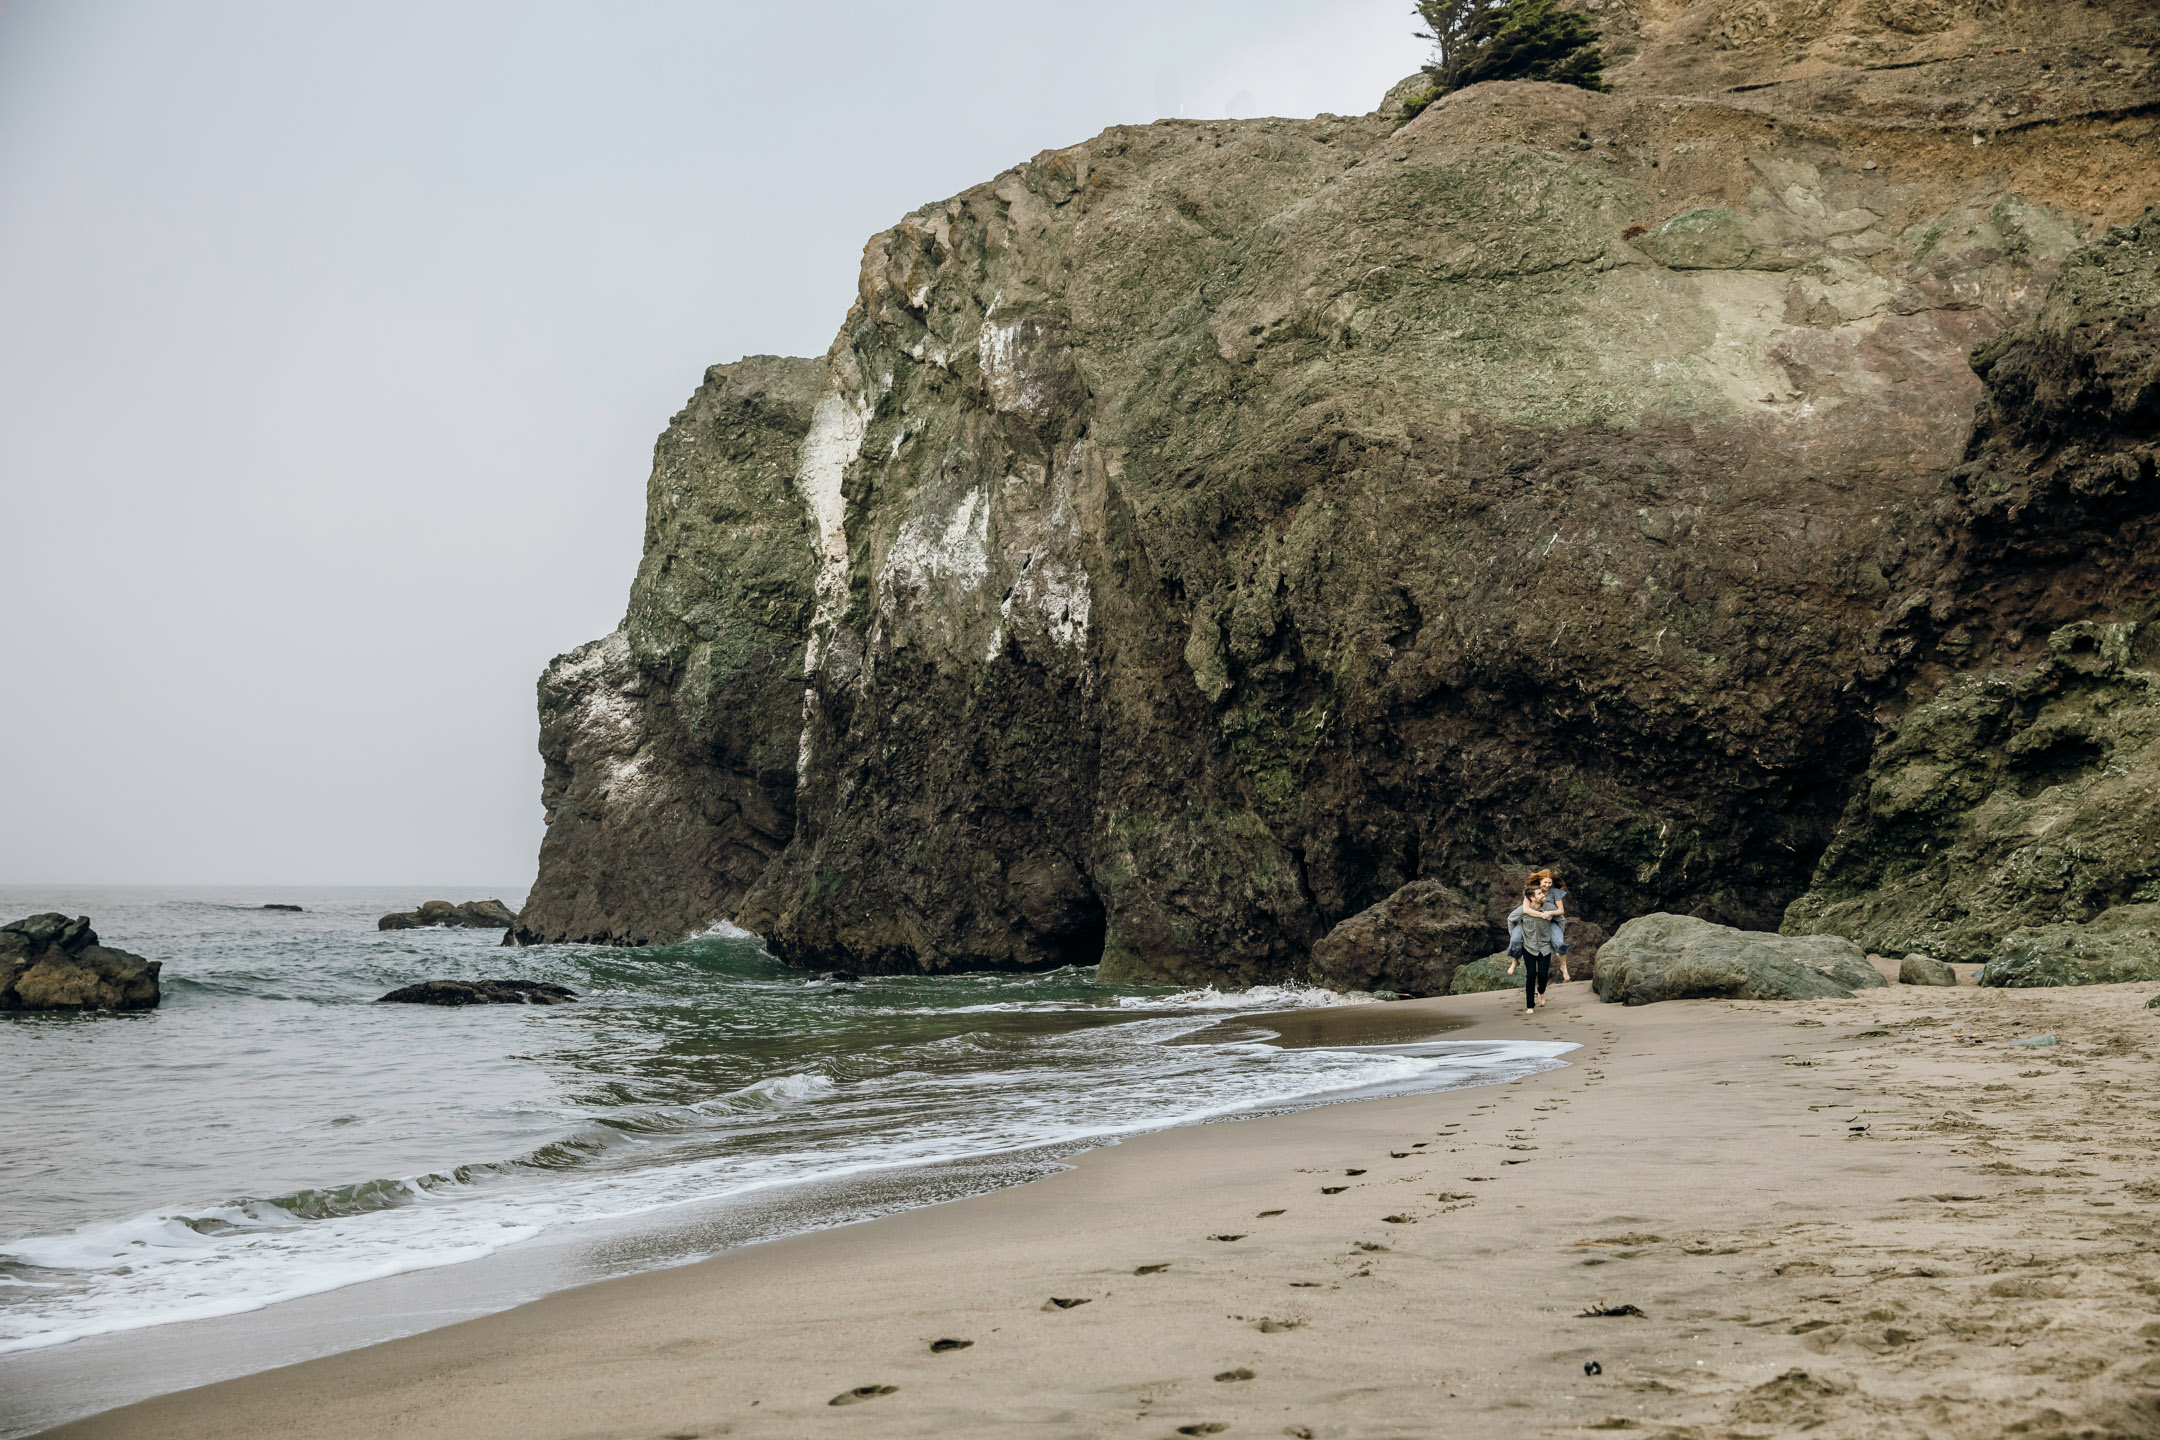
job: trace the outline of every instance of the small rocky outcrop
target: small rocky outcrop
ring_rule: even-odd
[[[1878,749],[1809,890],[1786,911],[1785,934],[1846,934],[1882,954],[1915,950],[1952,961],[1989,961],[2004,937],[2022,928],[2088,921],[2117,903],[2160,900],[2160,624],[2127,622],[2070,624],[2047,637],[2045,656],[2030,664],[1957,679],[1903,717],[1893,735]]]
[[[1952,967],[1924,954],[1911,953],[1904,956],[1900,962],[1898,978],[1900,984],[1928,986],[1955,986],[1960,982]]]
[[[1833,936],[1786,937],[1767,932],[1745,931],[1687,916],[1660,913],[1637,918],[1622,925],[1602,950],[1593,987],[1600,999],[1633,1005],[1688,998],[1770,999],[1849,998],[1856,990],[1883,986],[1887,983],[1854,942]]]
[[[1343,990],[1390,990],[1411,995],[1448,995],[1456,968],[1489,951],[1496,937],[1482,910],[1458,890],[1428,879],[1402,886],[1386,899],[1344,920],[1312,947],[1309,975],[1311,982]]]
[[[576,992],[561,985],[519,980],[429,980],[394,990],[380,997],[377,1003],[402,1003],[447,1006],[482,1004],[510,1004],[555,1005],[578,999]]]
[[[298,913],[302,913],[303,907],[295,904],[279,903],[267,903],[258,907],[264,911]]]
[[[2016,988],[2087,985],[2160,980],[2160,904],[2132,904],[2112,907],[2090,922],[2053,924],[2020,928],[2006,935],[1980,975],[1980,984]]]
[[[0,928],[0,1010],[68,1011],[95,1010],[125,1011],[155,1008],[160,1003],[159,962],[100,944],[88,918],[47,912],[19,920]]]
[[[455,903],[439,900],[426,901],[415,911],[384,915],[378,922],[378,930],[442,927],[509,929],[517,925],[518,915],[496,899]]]

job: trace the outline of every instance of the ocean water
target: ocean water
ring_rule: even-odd
[[[542,1237],[736,1206],[740,1222],[709,1230],[708,1247],[879,1213],[1043,1173],[1044,1160],[1135,1132],[1376,1093],[1486,1082],[1552,1066],[1566,1046],[1445,1043],[1293,1049],[1237,1017],[1342,1002],[1325,991],[1269,987],[1234,993],[1104,985],[1089,968],[1030,975],[876,978],[838,987],[786,970],[740,933],[638,951],[566,945],[507,951],[497,931],[377,931],[376,917],[430,898],[479,899],[478,891],[83,890],[0,888],[0,921],[49,908],[90,916],[104,941],[164,961],[162,1008],[133,1016],[0,1016],[0,1093],[11,1097],[0,1146],[0,1354],[252,1310],[393,1275],[482,1259]],[[568,985],[583,998],[560,1007],[376,1005],[388,989],[433,977],[538,979]],[[792,1206],[775,1200],[810,1190],[863,1196],[855,1205]],[[695,1257],[681,1244],[638,1251],[648,1265]],[[303,913],[262,911],[264,902],[300,903]],[[994,1156],[1031,1157],[1000,1171]]]

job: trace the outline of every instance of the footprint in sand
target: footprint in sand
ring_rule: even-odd
[[[1218,1373],[1213,1377],[1216,1382],[1231,1382],[1248,1381],[1256,1378],[1255,1372],[1248,1368],[1240,1367]]]
[[[1141,1265],[1132,1272],[1137,1276],[1155,1274],[1164,1272],[1171,1268],[1169,1263]]]
[[[1247,1238],[1245,1233],[1224,1233],[1212,1235],[1207,1238],[1213,1241],[1224,1242],[1235,1242]]]
[[[931,1353],[938,1354],[945,1353],[971,1347],[974,1342],[968,1339],[942,1338],[930,1343],[929,1349]]]
[[[1287,1212],[1282,1209],[1271,1209],[1260,1212],[1257,1212],[1256,1218],[1268,1218],[1282,1215]]]
[[[1203,1422],[1177,1427],[1177,1433],[1181,1435],[1198,1436],[1216,1434],[1228,1429],[1228,1425],[1223,1422]]]
[[[893,1385],[868,1385],[857,1387],[834,1397],[827,1402],[831,1406],[849,1405],[897,1392],[898,1387]]]
[[[1053,1310],[1067,1310],[1090,1303],[1090,1299],[1085,1297],[1073,1298],[1051,1297],[1041,1308],[1046,1311]]]
[[[1333,1195],[1342,1193],[1351,1187],[1345,1186],[1333,1186],[1329,1187],[1321,1187],[1320,1193],[1324,1195]]]
[[[1368,1172],[1364,1169],[1360,1168],[1345,1168],[1344,1175],[1353,1177],[1362,1175]]]

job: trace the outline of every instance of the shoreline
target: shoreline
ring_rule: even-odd
[[[1067,1168],[1075,1156],[1153,1131],[1146,1126],[1102,1135],[879,1166],[572,1224],[476,1258],[418,1266],[218,1314],[110,1329],[0,1354],[0,1436],[25,1436],[119,1406],[388,1342],[497,1313],[581,1286],[693,1264],[739,1248],[869,1221],[1029,1183]],[[1462,1023],[1444,1016],[1399,1014],[1400,1006],[1366,1003],[1200,1017],[1201,1028],[1164,1043],[1168,1045],[1262,1043],[1279,1048],[1405,1046],[1443,1038]],[[1316,1092],[1221,1114],[1170,1119],[1155,1128],[1171,1129],[1344,1103],[1454,1080],[1432,1077]]]
[[[2160,1101],[2149,1089],[2160,1018],[2143,1007],[2150,985],[2021,992],[1893,987],[1841,1001],[1602,1006],[1578,982],[1530,1021],[1502,994],[1395,1003],[1474,1021],[1449,1038],[1574,1040],[1573,1062],[1516,1080],[1155,1132],[1096,1149],[1036,1182],[585,1287],[405,1339],[161,1397],[50,1431],[55,1437],[564,1436],[919,1434],[1245,1433],[1510,1435],[1591,1427],[1676,1435],[1799,1430],[1822,1434],[2153,1434],[2160,1423],[2160,1248],[2150,1220],[2160,1195]],[[1637,1307],[1642,1316],[1583,1317],[1595,1305]],[[2013,1046],[2044,1029],[2055,1046]]]

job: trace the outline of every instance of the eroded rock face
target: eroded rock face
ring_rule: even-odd
[[[2160,904],[2142,903],[2112,907],[2088,922],[2051,924],[2019,928],[2005,935],[1981,973],[1980,984],[2016,988],[2117,983],[2160,980]]]
[[[2111,70],[2048,91],[2049,124],[1969,129],[1984,92],[2025,60],[1784,88],[1789,57],[2000,41],[2037,15],[1956,10],[1940,29],[1896,39],[1860,9],[1817,31],[1820,6],[1774,3],[1707,49],[1700,15],[1616,6],[1616,94],[1507,83],[1452,95],[1400,129],[1385,115],[1120,127],[910,216],[868,246],[857,301],[826,363],[742,378],[719,369],[660,445],[648,553],[623,631],[560,662],[542,688],[551,829],[522,936],[668,940],[731,916],[793,963],[877,971],[1042,966],[1102,956],[1106,976],[1239,984],[1303,974],[1319,938],[1415,881],[1477,894],[1495,862],[1550,858],[1601,916],[1665,909],[1770,926],[1809,880],[1887,705],[2010,643],[2004,605],[1967,603],[2022,568],[2036,613],[2073,602],[2067,550],[2044,562],[1978,530],[1987,450],[1969,447],[1983,383],[1966,356],[2033,318],[2066,254],[2160,195],[2141,149],[2160,129],[2143,111],[2076,121],[2125,89]],[[2145,9],[2095,6],[2060,24],[2078,45],[2152,26]],[[1713,56],[1720,87],[1678,104],[1692,56]],[[1985,382],[2006,398],[2016,362],[1996,357]],[[706,638],[723,619],[750,640],[725,651]]]
[[[515,932],[517,940],[643,944],[674,941],[733,915],[745,890],[792,834],[803,697],[802,667],[822,532],[794,486],[826,367],[819,361],[755,357],[714,368],[658,441],[648,490],[646,546],[624,622],[616,632],[556,659],[538,682],[547,829],[536,880]]]
[[[386,914],[378,920],[378,930],[443,927],[506,929],[518,925],[519,917],[498,899],[488,899],[454,904],[443,900],[426,901],[414,911]]]
[[[1417,881],[1403,887],[1383,901],[1343,921],[1313,946],[1309,974],[1311,982],[1341,990],[1390,990],[1411,995],[1449,994],[1456,967],[1489,952],[1495,936],[1481,909],[1461,892],[1433,881]]]
[[[1601,1000],[1632,1005],[1691,998],[1774,1000],[1851,996],[1856,990],[1880,987],[1887,983],[1859,946],[1833,935],[1792,938],[1718,925],[1688,916],[1653,914],[1626,921],[1603,947],[1592,987]]]
[[[43,912],[0,927],[0,1010],[68,1011],[93,1010],[122,1011],[156,1008],[161,998],[158,977],[163,963],[101,945],[87,918]]]

